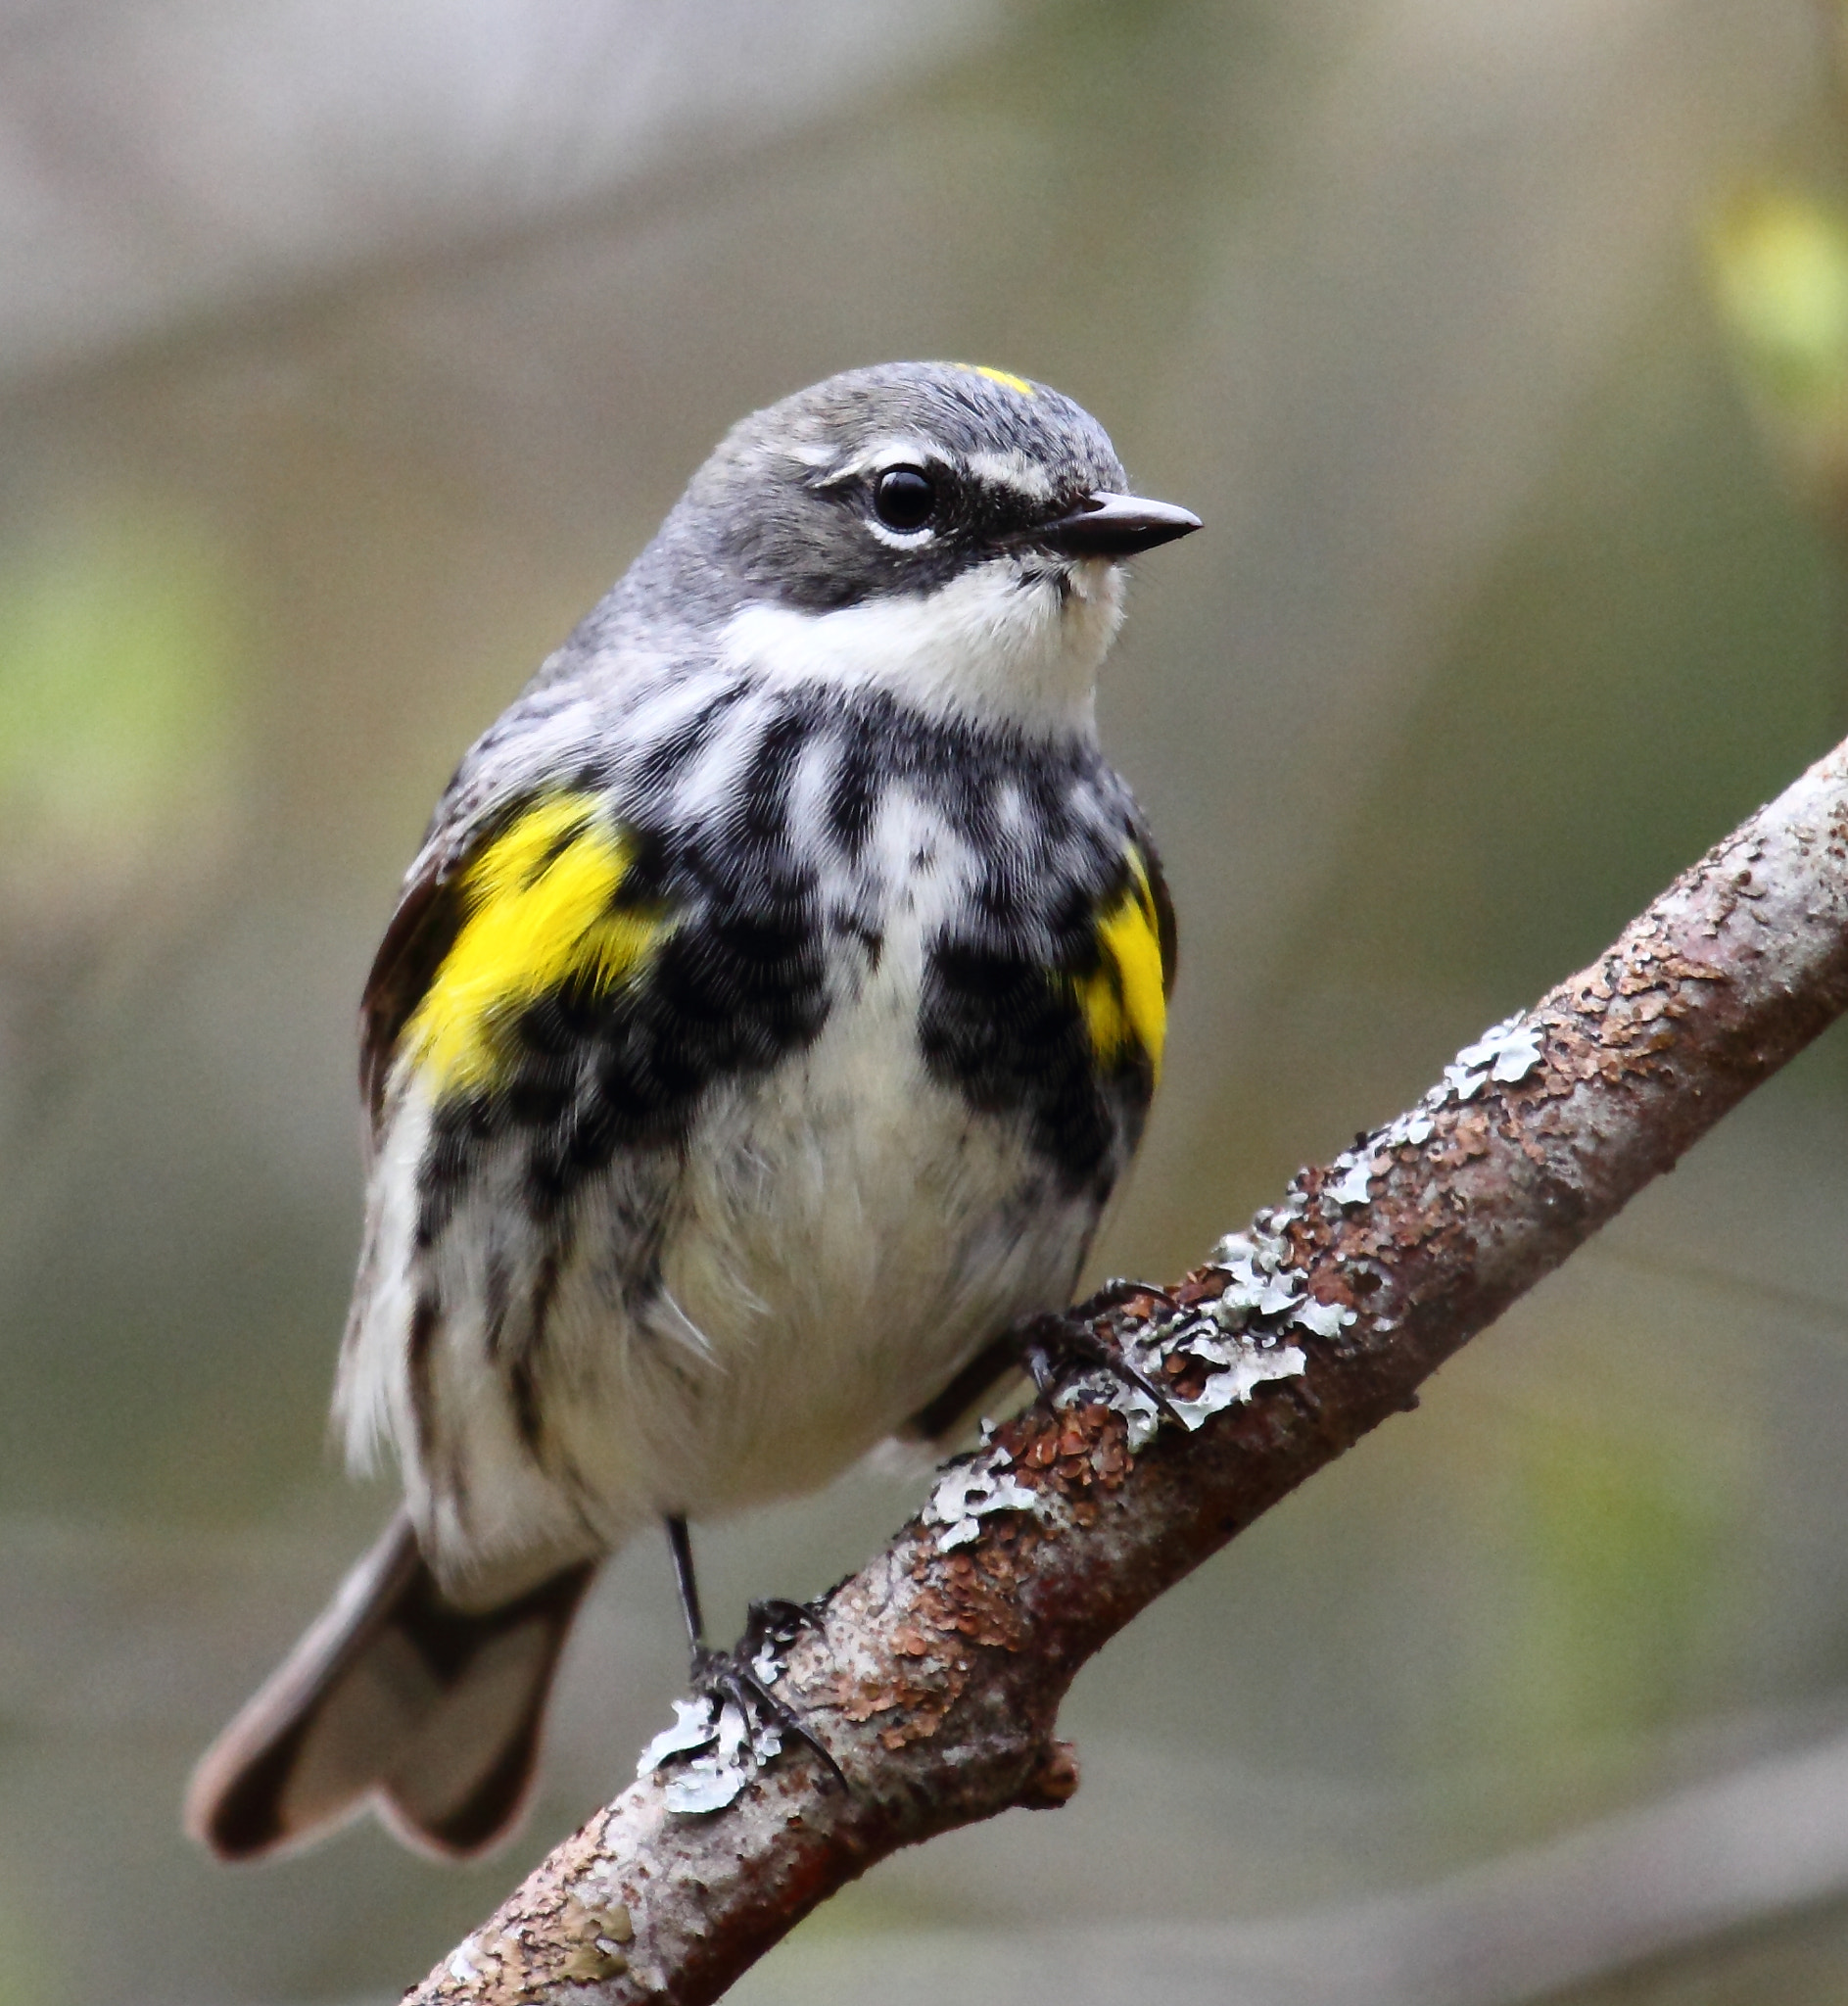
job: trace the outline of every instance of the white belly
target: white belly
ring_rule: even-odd
[[[820,1486],[911,1417],[971,1356],[1020,1314],[1067,1301],[1097,1220],[1090,1198],[1066,1194],[1019,1134],[928,1077],[916,1040],[916,984],[901,967],[837,1004],[816,1044],[761,1081],[711,1108],[695,1129],[662,1254],[663,1296],[622,1345],[595,1394],[558,1413],[555,1424],[575,1463],[621,1516],[671,1511],[703,1516]]]

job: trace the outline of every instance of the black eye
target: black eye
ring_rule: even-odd
[[[929,522],[936,505],[936,492],[934,482],[920,469],[908,466],[888,468],[877,477],[874,498],[876,511],[880,521],[890,528],[902,532],[917,531]]]

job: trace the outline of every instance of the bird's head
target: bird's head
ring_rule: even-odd
[[[880,687],[918,706],[1045,730],[1089,723],[1096,676],[1121,617],[1123,560],[1201,526],[1188,510],[1133,497],[1107,434],[1085,410],[1056,391],[999,371],[955,364],[894,363],[840,374],[741,420],[697,473],[633,578],[650,615],[696,618],[731,663],[779,678]]]

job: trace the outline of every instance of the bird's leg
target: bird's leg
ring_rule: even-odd
[[[1050,1406],[1061,1373],[1072,1368],[1100,1367],[1145,1394],[1165,1418],[1181,1419],[1167,1392],[1141,1370],[1118,1342],[1096,1331],[1096,1320],[1143,1294],[1172,1309],[1180,1308],[1165,1291],[1147,1283],[1114,1278],[1084,1303],[1063,1313],[1044,1312],[1021,1320],[1010,1333],[1019,1361],[1033,1380],[1040,1404]]]
[[[682,1515],[669,1515],[664,1521],[675,1572],[677,1588],[696,1671],[698,1660],[704,1648],[704,1628],[687,1520]]]
[[[756,1672],[754,1662],[766,1645],[786,1642],[801,1628],[820,1628],[820,1617],[803,1605],[780,1600],[751,1602],[746,1630],[733,1650],[717,1650],[706,1644],[687,1523],[683,1515],[669,1515],[664,1520],[689,1644],[692,1689],[722,1707],[728,1699],[737,1706],[747,1723],[755,1714],[811,1748],[845,1790],[847,1780],[831,1753],[793,1709],[778,1698]]]

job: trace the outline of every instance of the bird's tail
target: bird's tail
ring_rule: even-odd
[[[286,1660],[208,1751],[193,1775],[184,1814],[188,1833],[224,1859],[251,1859],[295,1846],[372,1805],[407,1844],[450,1857],[478,1854],[509,1834],[525,1808],[535,1770],[544,1715],[559,1652],[596,1563],[574,1563],[498,1607],[470,1613],[447,1599],[419,1552],[408,1516],[402,1511]]]

